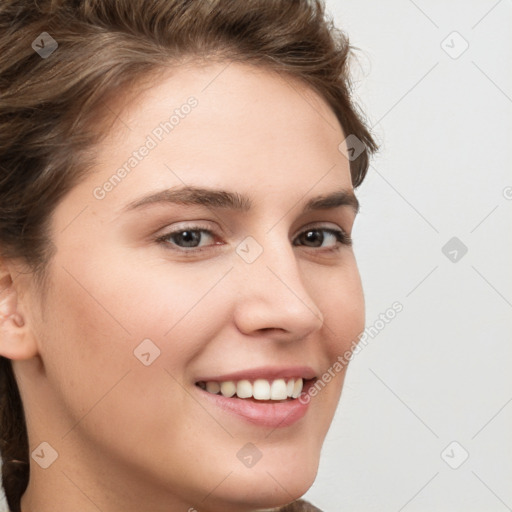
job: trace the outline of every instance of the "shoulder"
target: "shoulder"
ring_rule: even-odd
[[[279,509],[279,512],[323,512],[319,509],[308,502],[304,500],[298,500],[294,502]]]

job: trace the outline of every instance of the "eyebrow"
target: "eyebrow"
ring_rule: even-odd
[[[253,204],[250,198],[242,194],[235,192],[217,189],[192,186],[186,186],[175,189],[167,189],[145,196],[130,203],[124,207],[122,211],[129,211],[161,203],[171,203],[183,205],[197,205],[215,208],[228,209],[241,212],[249,212]],[[341,189],[331,193],[315,197],[307,201],[303,208],[303,212],[332,209],[348,205],[357,215],[360,207],[359,201],[352,190]]]

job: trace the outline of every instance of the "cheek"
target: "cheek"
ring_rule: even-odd
[[[365,319],[365,306],[363,290],[355,259],[351,256],[343,266],[336,271],[329,270],[324,273],[316,276],[315,280],[311,282],[311,286],[314,291],[316,302],[324,318],[324,331],[331,364],[336,360],[337,356],[342,354],[352,346],[364,329]]]
[[[55,361],[57,373],[66,372],[71,381],[94,377],[97,373],[102,386],[107,386],[114,375],[122,375],[123,370],[134,364],[142,366],[140,359],[149,351],[151,360],[162,355],[158,363],[173,371],[177,378],[181,378],[189,361],[204,349],[202,340],[211,339],[221,320],[226,318],[219,301],[212,301],[208,293],[224,276],[230,266],[211,266],[205,271],[195,271],[176,265],[171,270],[165,261],[146,261],[102,253],[101,260],[91,251],[86,258],[76,253],[59,259],[53,267],[53,279],[46,306],[45,347],[50,365]]]
[[[117,316],[118,312],[107,295],[96,290],[102,289],[95,279],[91,280],[89,275],[77,271],[76,266],[54,266],[52,283],[47,295],[45,320],[40,330],[41,344],[41,354],[45,368],[46,376],[56,399],[62,401],[60,405],[70,416],[74,424],[86,414],[94,405],[126,372],[129,366],[127,361],[133,349],[133,338]]]
[[[365,306],[362,286],[355,260],[352,256],[335,271],[331,268],[315,272],[315,278],[309,282],[309,288],[324,318],[324,322],[321,339],[323,344],[323,372],[315,386],[316,390],[310,390],[310,395],[314,402],[318,412],[317,417],[324,419],[322,426],[326,434],[339,401],[347,369],[351,356],[351,352],[357,344],[360,334],[364,331],[365,317]]]
[[[68,439],[85,432],[103,446],[121,450],[123,446],[129,446],[141,432],[151,432],[154,437],[173,443],[166,436],[170,433],[188,429],[187,418],[201,417],[201,412],[188,398],[182,387],[188,365],[201,350],[202,333],[194,328],[204,315],[204,310],[194,307],[212,284],[207,280],[194,286],[181,274],[163,281],[151,278],[151,273],[131,272],[133,265],[96,267],[91,258],[86,265],[82,259],[73,265],[68,261],[54,266],[52,285],[47,297],[46,321],[42,327],[42,355],[55,409],[59,411],[54,417],[62,418],[60,427],[65,433],[74,425],[79,425]],[[126,429],[127,424],[138,426],[132,431]]]

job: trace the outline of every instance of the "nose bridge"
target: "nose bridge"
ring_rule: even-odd
[[[258,240],[249,236],[237,247],[237,252],[240,257],[237,266],[240,282],[237,308],[239,327],[246,331],[252,331],[262,329],[281,329],[299,338],[307,336],[311,332],[320,328],[323,323],[323,316],[303,282],[295,252],[287,237],[277,231],[261,235]]]

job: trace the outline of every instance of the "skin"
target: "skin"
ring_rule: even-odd
[[[349,163],[337,147],[346,138],[332,110],[317,93],[295,81],[249,65],[220,63],[190,64],[169,73],[127,105],[119,101],[110,105],[119,117],[97,150],[98,165],[57,205],[52,218],[52,240],[58,250],[50,262],[44,302],[31,277],[12,261],[2,263],[3,300],[0,354],[12,359],[26,412],[31,452],[46,441],[59,455],[46,470],[31,460],[29,486],[22,499],[22,512],[68,510],[103,512],[242,511],[269,508],[290,502],[305,493],[316,477],[321,447],[340,397],[345,372],[340,372],[310,403],[308,413],[292,426],[275,428],[256,426],[203,400],[194,383],[200,377],[259,367],[307,365],[320,377],[364,330],[364,299],[353,249],[325,233],[321,248],[298,236],[311,226],[352,231],[356,213],[348,206],[303,213],[302,206],[308,199],[340,189],[352,190]],[[149,193],[185,184],[230,190],[250,197],[254,205],[249,212],[162,203],[127,212],[122,209]],[[102,200],[92,194],[141,146],[149,133],[192,95],[199,104]],[[215,235],[201,238],[203,251],[187,257],[176,242],[155,242],[156,237],[197,223]],[[146,367],[133,354],[137,346],[148,337],[160,349],[160,356]],[[238,255],[235,248],[250,235],[264,252],[250,265]],[[235,455],[249,441],[257,446],[263,458],[249,469]]]

